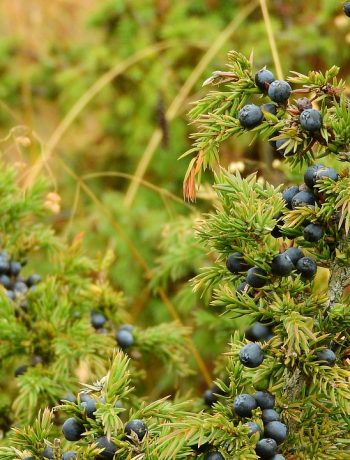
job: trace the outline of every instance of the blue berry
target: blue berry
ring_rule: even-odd
[[[298,262],[298,260],[305,256],[304,255],[302,251],[298,248],[294,247],[290,247],[284,252],[292,261],[294,265]]]
[[[249,289],[249,287],[248,283],[244,282],[240,283],[236,288],[236,292],[237,292],[241,294],[245,292]]]
[[[262,122],[263,118],[263,113],[260,107],[254,104],[249,104],[247,105],[246,105],[240,110],[238,118],[242,127],[249,129],[253,128],[257,126]]]
[[[70,392],[66,394],[65,395],[65,396],[60,399],[60,402],[68,401],[71,402],[76,403],[76,399],[74,395],[72,395],[74,394]]]
[[[338,174],[334,168],[327,167],[323,167],[323,168],[318,169],[316,173],[316,180],[322,179],[324,178],[328,178],[334,181],[337,181],[339,178]]]
[[[296,209],[298,207],[313,206],[315,203],[315,198],[313,194],[313,193],[306,191],[302,191],[298,193],[292,198],[292,209]]]
[[[103,327],[107,320],[105,316],[102,313],[94,312],[91,315],[91,325],[96,329]]]
[[[284,149],[285,151],[286,145],[285,146],[287,139],[277,139],[275,143],[275,147],[278,152],[283,153]]]
[[[259,425],[257,423],[253,422],[250,421],[245,424],[246,427],[247,425],[250,429],[249,437],[255,434],[256,433],[261,433],[261,429]]]
[[[264,341],[270,334],[270,329],[266,326],[265,325],[258,322],[256,322],[246,331],[245,335],[248,340],[253,341]]]
[[[345,15],[346,14],[349,18],[350,16],[350,2],[346,2],[343,7]]]
[[[266,112],[275,115],[277,114],[277,105],[274,103],[266,103],[261,106],[261,110],[262,108],[263,112]]]
[[[315,275],[317,271],[317,265],[315,261],[309,257],[304,257],[300,259],[299,259],[296,265],[297,271],[306,279],[312,279]]]
[[[0,275],[0,284],[6,288],[6,289],[10,289],[12,287],[12,283],[10,277],[4,274]]]
[[[260,288],[264,286],[266,284],[267,274],[264,270],[258,267],[253,267],[248,270],[246,280],[249,285],[255,288]]]
[[[277,445],[276,441],[270,438],[265,438],[261,440],[256,444],[256,453],[258,457],[264,460],[269,460],[272,456],[276,455]]]
[[[335,365],[336,361],[336,354],[330,349],[325,349],[317,353],[317,359],[323,363],[321,364],[325,364],[331,367]]]
[[[268,88],[271,83],[275,81],[275,77],[273,73],[270,71],[266,69],[262,69],[256,73],[255,78],[255,83],[262,91],[267,92]]]
[[[142,420],[136,419],[127,423],[124,430],[127,436],[131,436],[133,432],[134,433],[136,434],[139,441],[142,441],[147,433],[148,430],[146,425]]]
[[[269,409],[273,409],[273,408],[275,404],[275,396],[270,393],[267,391],[257,391],[254,396],[256,400],[258,405],[262,410]]]
[[[22,267],[21,263],[15,261],[11,261],[9,267],[10,274],[15,277],[18,276],[22,268]]]
[[[72,417],[67,419],[64,423],[62,427],[62,432],[65,438],[69,441],[77,441],[81,439],[82,435],[85,431],[85,429],[83,425],[74,418]]]
[[[325,166],[321,164],[314,164],[307,168],[304,174],[304,181],[307,186],[312,189],[315,186],[317,178],[316,179],[316,174],[319,169],[321,169],[325,168]]]
[[[258,407],[256,401],[254,397],[248,394],[243,394],[236,396],[233,403],[233,407],[234,411],[238,416],[245,417],[251,417],[252,413],[252,411],[256,409]]]
[[[134,344],[134,338],[131,332],[125,329],[119,329],[116,335],[116,340],[118,344],[122,349],[126,349],[130,347]]]
[[[95,400],[92,398],[87,401],[82,402],[81,405],[82,408],[88,418],[90,418],[94,419],[95,417],[95,415],[94,414],[97,409]]]
[[[205,457],[204,456],[205,460],[224,460],[224,457],[220,454],[221,453],[217,451],[213,451],[208,453],[207,453]]]
[[[54,458],[53,455],[53,449],[50,447],[46,447],[43,451],[41,455],[41,458],[44,459],[52,460]]]
[[[284,456],[280,454],[277,454],[273,456],[273,458],[272,456],[270,460],[285,460],[285,457]]]
[[[316,224],[311,223],[305,227],[304,230],[304,239],[307,241],[312,242],[316,242],[320,240],[323,236],[324,232],[322,227],[321,226]]]
[[[292,200],[294,196],[298,193],[299,193],[299,187],[297,186],[291,186],[287,188],[282,192],[282,197],[284,200],[288,209],[292,209]]]
[[[266,424],[275,421],[279,421],[280,419],[280,417],[278,413],[273,409],[264,409],[262,412],[262,419],[264,424]]]
[[[77,456],[76,452],[72,451],[67,451],[69,452],[64,453],[62,457],[62,460],[74,460],[78,457]]]
[[[274,421],[267,423],[265,426],[264,436],[275,440],[277,444],[279,444],[283,442],[287,439],[287,426],[279,421]]]
[[[279,254],[274,257],[271,264],[271,270],[273,274],[280,276],[287,276],[290,274],[294,267],[294,265],[292,261],[286,253],[285,252],[280,254]]]
[[[291,94],[292,90],[291,86],[285,81],[281,80],[275,80],[275,81],[271,83],[268,89],[268,95],[272,101],[276,102],[277,103],[286,103],[289,98]]]
[[[255,368],[259,366],[263,361],[264,359],[264,355],[259,345],[255,343],[250,343],[242,348],[240,351],[239,356],[241,363],[246,367],[251,368]]]
[[[26,283],[28,287],[31,287],[41,282],[42,278],[39,274],[32,274],[27,278]]]
[[[229,255],[226,261],[226,266],[229,271],[234,274],[237,274],[246,270],[247,268],[247,264],[245,264],[244,259],[242,254],[238,252],[232,253],[234,254]]]
[[[27,365],[22,365],[18,367],[17,367],[14,372],[15,377],[17,377],[23,375],[27,372],[29,366]]]
[[[305,130],[311,132],[319,131],[322,127],[323,122],[322,118],[322,114],[317,110],[313,109],[305,109],[300,115],[299,119],[301,127]]]
[[[103,450],[94,458],[97,460],[113,460],[115,454],[117,450],[117,446],[105,436],[101,437],[96,440],[97,448]]]

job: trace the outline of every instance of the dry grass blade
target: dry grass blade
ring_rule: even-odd
[[[145,276],[151,278],[152,273],[147,263],[136,247],[126,234],[120,225],[115,220],[109,209],[101,202],[87,184],[60,158],[59,159],[60,163],[68,175],[72,177],[79,185],[81,190],[87,195],[101,212],[108,220],[122,240],[126,243],[135,258],[139,263],[145,272]],[[192,340],[189,337],[189,346],[197,365],[201,372],[204,379],[209,387],[212,383],[212,380],[206,365]],[[157,288],[157,292],[164,303],[171,317],[176,320],[183,326],[183,323],[175,308],[164,290],[161,287]]]
[[[49,160],[62,137],[82,111],[88,104],[101,90],[118,76],[125,72],[130,67],[150,56],[172,46],[175,46],[175,42],[161,42],[146,48],[138,52],[121,62],[119,62],[112,68],[100,77],[83,95],[73,106],[57,127],[46,144],[44,149],[42,155],[29,171],[24,183],[24,187],[28,187],[33,183]]]
[[[247,6],[233,19],[203,56],[186,81],[173,101],[166,113],[166,120],[170,123],[176,116],[188,97],[192,89],[209,64],[229,38],[255,9],[258,5],[258,1],[253,1]],[[162,131],[156,128],[141,158],[134,175],[135,179],[131,183],[127,191],[125,198],[125,203],[126,207],[131,207],[137,193],[139,186],[139,182],[136,178],[143,178],[156,150],[159,146],[162,139]]]
[[[283,72],[278,52],[274,35],[266,2],[266,0],[259,0],[267,33],[269,41],[273,59],[277,74],[278,79],[283,80]]]

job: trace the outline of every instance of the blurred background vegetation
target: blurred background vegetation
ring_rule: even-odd
[[[151,325],[176,318],[195,328],[194,341],[209,373],[194,363],[199,388],[203,389],[213,372],[213,361],[228,339],[232,325],[207,309],[208,298],[198,298],[187,281],[211,260],[194,238],[193,225],[201,212],[210,210],[215,199],[208,183],[200,190],[198,202],[192,206],[182,201],[182,183],[189,160],[178,161],[178,157],[190,147],[192,127],[186,117],[191,103],[203,95],[202,83],[215,70],[224,69],[227,51],[234,49],[249,55],[253,52],[256,70],[266,65],[273,70],[274,66],[267,30],[259,1],[195,0],[3,0],[0,4],[0,97],[1,149],[3,158],[21,168],[23,187],[32,182],[37,175],[45,174],[52,189],[62,198],[53,221],[57,231],[71,238],[83,231],[86,252],[93,254],[114,250],[117,258],[110,275],[116,288],[125,291],[129,310],[136,323]],[[283,72],[296,71],[323,70],[335,64],[341,66],[344,77],[350,71],[350,20],[342,13],[342,3],[334,0],[285,1],[270,0],[267,4]],[[238,169],[245,174],[257,170],[261,176],[275,183],[289,181],[288,172],[280,170],[277,153],[268,145],[248,146],[249,139],[242,138],[239,143],[227,143],[222,153],[222,163],[232,170]],[[38,272],[51,270],[44,260],[37,260]],[[164,392],[169,384],[165,376],[155,391]]]

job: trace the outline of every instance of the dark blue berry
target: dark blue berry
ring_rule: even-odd
[[[14,372],[15,377],[17,377],[23,375],[27,372],[29,366],[27,365],[22,365],[18,367],[17,367]]]
[[[6,290],[6,295],[8,298],[9,299],[13,301],[16,299],[16,295],[14,291],[10,290]]]
[[[246,282],[251,286],[255,288],[259,288],[263,287],[266,283],[267,279],[267,273],[262,269],[258,267],[253,267],[248,270],[247,275]]]
[[[245,426],[248,426],[250,430],[249,437],[256,433],[261,433],[261,429],[259,425],[257,423],[253,422],[250,421],[250,422],[245,423]]]
[[[97,448],[103,450],[96,456],[95,460],[113,460],[115,454],[117,450],[117,446],[105,436],[104,436],[102,437],[101,437],[96,440]]]
[[[270,422],[265,425],[264,436],[275,440],[277,444],[279,444],[283,442],[287,439],[287,426],[279,421],[273,421],[271,422]]]
[[[42,278],[39,274],[32,274],[27,278],[26,283],[28,287],[31,287],[41,282]]]
[[[147,433],[147,426],[142,420],[136,419],[127,423],[124,430],[127,436],[131,436],[133,432],[134,433],[136,434],[139,441],[142,441]]]
[[[304,255],[302,251],[298,248],[294,247],[290,247],[284,252],[292,261],[294,265],[298,262],[297,261],[303,257],[304,257]]]
[[[349,18],[350,16],[350,2],[346,2],[343,7],[345,13]]]
[[[43,451],[41,455],[41,458],[44,459],[52,460],[54,458],[53,455],[53,449],[50,447],[46,447]]]
[[[273,456],[273,458],[272,456],[270,460],[285,460],[285,457],[284,456],[280,454],[277,454]]]
[[[325,364],[331,367],[335,365],[336,361],[336,354],[330,349],[325,349],[317,353],[317,360],[322,362],[322,364]]]
[[[279,254],[274,257],[271,264],[271,270],[273,274],[280,276],[287,276],[290,274],[294,267],[294,265],[292,261],[286,253],[285,252],[280,254]]]
[[[204,401],[206,405],[211,406],[218,401],[218,397],[214,392],[212,389],[208,389],[204,392],[203,397]]]
[[[312,242],[316,242],[320,240],[323,236],[324,232],[322,227],[321,226],[316,224],[311,223],[305,227],[304,230],[304,239],[307,241]]]
[[[275,115],[277,114],[277,105],[274,103],[266,103],[261,106],[261,109],[265,112]]]
[[[315,203],[315,198],[312,192],[304,191],[302,191],[298,193],[292,198],[292,208],[295,209],[298,207],[302,207],[311,205],[312,207]]]
[[[0,276],[0,284],[6,288],[6,289],[10,289],[12,287],[12,283],[10,278],[8,278],[10,277],[4,274],[3,274],[1,275]]]
[[[269,409],[273,409],[273,408],[275,404],[275,396],[270,393],[267,391],[258,391],[254,394],[254,398],[256,399],[258,405],[262,410]]]
[[[79,396],[80,403],[85,402],[87,402],[91,400],[92,399],[94,399],[87,393],[80,393]]]
[[[66,420],[63,424],[62,428],[62,432],[65,438],[69,441],[77,441],[81,439],[82,435],[85,431],[85,429],[83,425],[78,421],[75,418],[71,417]]]
[[[264,424],[266,424],[275,421],[279,421],[280,419],[280,417],[278,413],[273,409],[264,409],[262,412],[262,419]]]
[[[256,401],[254,397],[248,394],[243,394],[236,396],[233,403],[233,407],[234,411],[238,416],[245,417],[251,417],[252,413],[252,411],[256,409],[258,407]]]
[[[72,451],[67,451],[69,452],[64,453],[62,457],[62,460],[74,460],[78,457],[77,456],[76,452]]]
[[[285,146],[287,139],[277,139],[275,143],[275,147],[278,152],[283,153],[284,149],[285,151],[286,145]]]
[[[217,451],[213,451],[208,453],[207,453],[205,457],[204,456],[205,460],[224,460],[224,457],[220,454],[221,453]]]
[[[69,392],[70,393],[65,394],[65,396],[61,398],[60,402],[68,401],[71,402],[76,403],[76,399],[73,393]]]
[[[0,258],[0,274],[6,274],[6,275],[10,274],[10,265],[9,263],[6,259]]]
[[[230,255],[229,255],[226,261],[226,266],[229,271],[234,274],[238,274],[240,272],[247,270],[247,265],[245,262],[242,254],[238,252],[236,252]]]
[[[251,368],[255,368],[259,366],[263,361],[264,359],[264,355],[259,345],[255,343],[250,343],[242,348],[240,351],[239,356],[241,363],[246,367]]]
[[[95,400],[91,398],[90,400],[82,402],[81,405],[82,408],[88,418],[90,418],[94,419],[95,417],[95,415],[94,414],[97,409]]]
[[[93,312],[91,315],[91,325],[96,329],[103,327],[107,320],[105,316],[101,313]]]
[[[277,448],[277,444],[276,441],[270,438],[265,438],[257,442],[255,450],[258,457],[264,460],[270,460],[272,456],[274,456],[276,452]]]
[[[13,289],[16,293],[23,294],[25,294],[28,290],[28,289],[27,285],[23,282],[22,281],[18,281],[14,284]]]
[[[125,329],[119,329],[116,335],[116,340],[118,344],[122,349],[126,349],[130,347],[134,344],[134,340],[133,336],[131,332]]]
[[[271,83],[275,81],[275,77],[273,73],[270,71],[266,69],[262,69],[256,73],[255,78],[255,83],[262,91],[267,92],[268,88]]]
[[[245,335],[248,340],[253,341],[264,341],[270,334],[270,329],[265,325],[258,322],[256,323],[255,323],[246,331]]]
[[[317,271],[317,265],[315,261],[309,257],[304,257],[300,259],[299,259],[296,265],[297,271],[306,279],[312,279],[315,275]]]
[[[11,261],[9,267],[10,274],[15,277],[18,276],[22,268],[22,267],[21,263],[15,261]]]
[[[291,94],[292,89],[290,85],[285,81],[281,80],[275,80],[275,81],[271,83],[268,89],[268,95],[272,101],[276,102],[277,103],[286,103],[289,98]]]
[[[322,127],[323,122],[322,118],[322,114],[317,110],[310,108],[312,109],[307,109],[303,111],[300,115],[299,119],[301,127],[305,130],[311,132],[319,131]]]
[[[291,186],[287,188],[282,192],[282,197],[284,200],[288,209],[292,209],[292,200],[294,196],[298,193],[299,193],[299,187],[297,186]]]
[[[315,186],[317,178],[316,175],[318,171],[325,168],[325,166],[321,164],[314,164],[307,168],[304,174],[304,181],[307,186],[312,189]]]
[[[260,107],[256,105],[252,104],[247,104],[249,105],[246,105],[240,110],[239,115],[239,120],[242,127],[249,129],[253,128],[257,126],[262,122],[263,118],[263,113]]]
[[[236,288],[236,292],[240,293],[241,294],[247,292],[247,291],[249,288],[249,287],[248,283],[244,282],[240,283]]]
[[[316,172],[316,180],[322,179],[324,178],[328,178],[334,181],[337,181],[339,178],[338,174],[334,168],[326,167],[325,167],[318,169]]]

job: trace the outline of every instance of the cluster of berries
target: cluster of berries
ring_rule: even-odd
[[[134,328],[131,324],[127,324],[121,326],[116,333],[115,338],[118,345],[123,351],[130,347],[134,344],[134,337],[132,333]],[[93,311],[91,314],[91,324],[96,331],[97,332],[103,334],[108,333],[108,331],[105,327],[107,320],[106,316],[100,312]]]
[[[255,83],[258,88],[268,95],[273,102],[264,104],[261,107],[254,104],[247,104],[241,109],[238,116],[241,126],[247,129],[252,129],[261,124],[264,118],[264,112],[268,112],[277,115],[278,104],[282,105],[286,104],[292,92],[292,89],[288,82],[281,80],[276,80],[274,74],[270,71],[264,68],[256,73],[255,78]],[[322,128],[323,122],[321,113],[318,110],[314,109],[309,101],[305,104],[300,101],[297,105],[300,114],[299,119],[300,125],[303,130],[312,133],[318,132]],[[275,146],[279,149],[280,144]]]
[[[314,260],[309,257],[305,257],[303,253],[299,248],[291,247],[273,258],[270,266],[272,275],[281,276],[289,276],[294,268],[306,279],[312,279],[315,275],[317,270],[317,266]],[[249,287],[259,289],[265,286],[269,278],[269,274],[261,268],[256,266],[248,268],[244,261],[242,253],[235,252],[229,256],[226,262],[226,266],[231,273],[236,274],[240,274],[246,272],[246,280],[237,286],[237,292],[246,292]]]
[[[86,393],[81,393],[79,396],[79,402],[81,413],[80,418],[71,417],[65,420],[62,427],[62,432],[66,440],[71,441],[78,441],[83,438],[83,434],[89,429],[85,425],[89,423],[88,419],[94,420],[96,417],[95,413],[98,408],[98,404],[102,404],[105,402],[103,398],[95,399]],[[125,424],[124,431],[127,440],[133,442],[142,442],[148,431],[147,426],[143,420],[135,419]],[[102,451],[96,456],[96,460],[112,460],[117,450],[117,446],[105,436],[101,436],[93,441],[97,448]],[[119,408],[123,407],[118,400],[114,407]],[[69,451],[70,455],[76,455],[73,451]],[[53,459],[53,456],[46,456],[47,459]],[[76,458],[75,456],[67,458]],[[71,398],[70,401],[74,402]]]
[[[41,281],[41,276],[37,274],[34,274],[26,278],[20,275],[22,269],[23,263],[10,259],[8,254],[5,250],[0,253],[0,284],[5,288],[7,297],[12,300],[15,300],[24,296],[28,291],[30,289]],[[22,307],[25,311],[27,308],[27,304],[23,299]]]
[[[322,206],[323,197],[318,191],[317,186],[317,182],[321,179],[327,178],[334,181],[338,180],[339,176],[334,168],[327,167],[321,164],[314,164],[306,169],[304,176],[304,184],[297,186],[294,185],[289,187],[283,191],[282,196],[285,202],[287,209],[292,210],[302,207],[314,208],[316,203]],[[306,241],[314,243],[319,241],[324,235],[325,231],[321,224],[317,223],[312,223],[307,220],[303,223],[304,229],[303,237]],[[280,230],[280,226],[283,225],[282,213],[276,217],[278,223],[271,233],[275,238],[282,236]]]
[[[275,404],[275,397],[270,393],[266,391],[257,391],[254,396],[247,394],[238,395],[234,400],[233,405],[233,409],[236,415],[246,418],[252,418],[252,411],[260,407],[262,413],[261,417],[264,427],[263,438],[258,441],[256,445],[256,453],[260,459],[279,460],[284,460],[283,456],[277,453],[278,444],[283,443],[287,438],[287,426],[280,421],[280,417],[278,413],[274,408]],[[262,430],[259,424],[250,420],[246,425],[250,431],[251,436],[257,433],[262,436]]]

